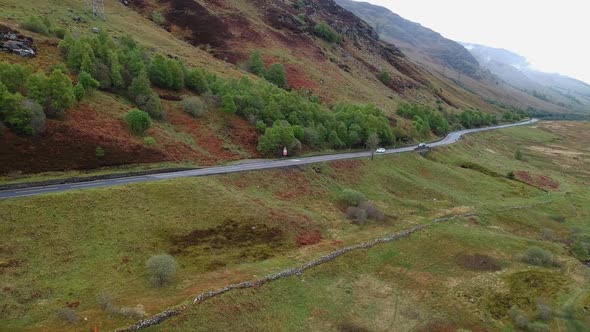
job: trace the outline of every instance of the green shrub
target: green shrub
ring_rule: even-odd
[[[352,189],[345,189],[341,192],[340,197],[340,201],[344,203],[349,206],[358,207],[363,203],[367,201],[367,199],[364,194],[361,193]]]
[[[188,114],[193,117],[199,117],[205,114],[206,110],[206,106],[205,103],[198,98],[196,97],[191,97],[187,98],[182,101],[182,105],[184,112]]]
[[[389,84],[391,79],[389,73],[385,71],[381,71],[377,76],[377,77],[383,84],[387,85]]]
[[[185,85],[184,80],[184,66],[177,60],[167,59],[160,55],[156,55],[152,60],[148,72],[151,83],[152,82],[157,86],[167,89],[178,90],[182,89]]]
[[[21,28],[37,33],[42,35],[49,36],[50,34],[50,25],[48,21],[41,18],[37,16],[30,16],[26,21],[21,23]]]
[[[25,91],[27,81],[31,74],[31,69],[26,66],[16,64],[12,64],[0,62],[0,81],[7,88],[9,92],[13,93],[17,92],[24,93]]]
[[[256,123],[256,128],[259,133],[264,133],[266,131],[267,127],[267,126],[263,121],[259,120]]]
[[[24,98],[18,93],[11,94],[4,86],[0,84],[0,119],[16,133],[20,135],[36,135],[42,133],[45,128],[45,115],[40,105],[30,100]]]
[[[146,131],[150,128],[152,123],[149,115],[145,112],[137,109],[133,109],[128,112],[125,117],[125,120],[129,129],[132,133],[136,135],[143,136]]]
[[[285,68],[282,64],[272,64],[269,68],[265,75],[266,80],[272,83],[281,88],[286,89],[288,88],[288,86]]]
[[[78,83],[74,88],[74,95],[77,102],[79,102],[83,100],[86,94],[86,91],[81,83]]]
[[[137,99],[143,96],[144,97],[153,94],[147,72],[143,69],[132,81],[128,89],[128,93],[131,99],[137,103]]]
[[[519,149],[518,148],[515,152],[515,159],[518,160],[523,160],[523,154],[521,150]]]
[[[144,138],[144,143],[149,146],[153,145],[157,142],[156,141],[153,137],[149,136]]]
[[[48,118],[62,118],[66,110],[74,105],[75,99],[72,83],[69,77],[64,74],[59,70],[54,70],[50,76],[40,73],[31,76],[28,81],[27,85],[28,97],[42,105],[42,106]]]
[[[233,114],[237,111],[237,107],[235,103],[234,97],[228,94],[227,94],[222,97],[222,108],[223,112],[229,114]]]
[[[264,135],[260,137],[258,145],[257,150],[263,154],[270,154],[277,153],[281,148],[286,147],[291,148],[295,142],[293,127],[286,121],[276,121],[272,127],[266,129]]]
[[[163,25],[166,23],[166,20],[164,16],[158,11],[153,11],[151,17],[152,21],[158,25],[162,26]]]
[[[516,178],[516,176],[514,172],[513,171],[509,171],[511,172],[508,172],[506,177],[511,180],[517,179]]]
[[[266,68],[265,64],[259,52],[255,51],[256,52],[253,52],[248,62],[247,66],[249,71],[254,74],[261,77],[264,77],[266,69]]]
[[[51,30],[51,33],[56,37],[63,40],[64,39],[67,32],[67,30],[63,28],[59,27],[56,27]]]
[[[41,134],[45,131],[46,123],[46,116],[43,110],[42,106],[35,102],[26,98],[22,100],[21,105],[22,109],[30,112],[31,116],[30,122],[30,126],[32,129],[32,135],[37,135]]]
[[[97,147],[95,150],[95,156],[99,158],[101,158],[105,156],[105,150],[101,147]]]
[[[165,114],[161,106],[160,98],[157,94],[153,92],[148,95],[142,95],[138,96],[135,100],[137,106],[142,110],[148,113],[151,118],[157,120],[164,120]]]
[[[317,24],[314,29],[316,34],[323,39],[331,43],[338,43],[342,40],[340,35],[331,27],[327,24],[323,22],[318,24]]]
[[[197,69],[193,69],[188,71],[186,79],[186,86],[191,90],[199,94],[203,94],[209,90],[208,83],[206,79],[205,74],[202,70]]]
[[[96,80],[88,73],[85,71],[81,71],[78,75],[78,81],[83,87],[87,92],[100,87],[100,83]]]
[[[543,249],[539,247],[535,246],[528,248],[523,258],[523,261],[529,264],[548,267],[558,266],[559,264],[555,261],[552,253]]]
[[[160,287],[173,283],[176,273],[177,265],[176,261],[172,256],[165,254],[161,254],[159,255],[155,255],[149,258],[145,263],[146,269],[152,283],[156,287]]]

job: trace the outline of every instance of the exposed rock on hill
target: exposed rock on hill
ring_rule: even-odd
[[[33,46],[33,39],[22,35],[17,31],[3,25],[0,25],[0,51],[12,53],[20,56],[27,57],[33,57],[37,54]]]

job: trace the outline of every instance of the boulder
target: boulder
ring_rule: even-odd
[[[24,57],[33,57],[36,55],[36,51],[33,46],[33,39],[29,37],[25,37],[18,32],[6,26],[0,25],[0,51],[15,54]]]

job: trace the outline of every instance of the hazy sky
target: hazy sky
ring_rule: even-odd
[[[549,72],[556,72],[583,80],[590,83],[590,0],[425,0],[364,0],[372,3],[386,7],[405,18],[432,29],[453,40],[480,44],[510,50],[526,57],[536,69]]]

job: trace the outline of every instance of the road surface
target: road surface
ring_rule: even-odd
[[[185,177],[203,176],[277,168],[341,160],[361,158],[371,156],[371,151],[346,153],[299,158],[276,160],[266,160],[228,166],[219,166],[193,170],[172,172],[166,173],[126,177],[114,179],[110,179],[64,184],[51,185],[18,189],[13,189],[0,191],[0,199],[3,199],[39,195],[74,190],[111,186],[169,179]],[[537,122],[537,118],[528,121],[517,123],[483,128],[479,128],[463,130],[450,133],[444,139],[427,145],[433,147],[447,145],[457,142],[463,135],[471,133],[531,124]],[[393,149],[387,149],[384,154],[395,154],[413,151],[417,146],[406,147]]]

